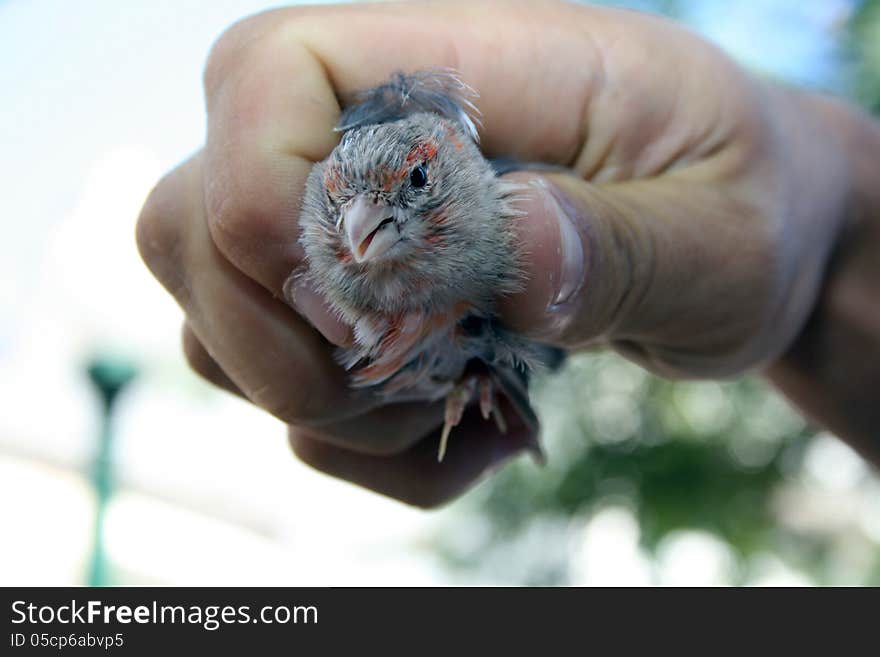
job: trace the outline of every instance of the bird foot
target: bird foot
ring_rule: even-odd
[[[494,384],[489,375],[480,373],[468,376],[455,385],[446,398],[445,417],[437,456],[438,462],[442,462],[445,455],[451,430],[460,423],[465,409],[475,394],[479,394],[479,405],[482,417],[487,420],[492,416],[500,433],[507,433],[507,424],[497,402]]]

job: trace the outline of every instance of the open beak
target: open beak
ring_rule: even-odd
[[[342,222],[347,237],[350,250],[356,262],[360,263],[376,259],[387,251],[399,241],[400,235],[394,220],[393,209],[385,204],[373,202],[364,195],[358,195],[353,200],[342,212]]]

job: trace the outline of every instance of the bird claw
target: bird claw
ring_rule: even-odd
[[[442,462],[446,451],[449,435],[453,427],[459,424],[463,415],[465,409],[471,397],[473,384],[471,379],[466,379],[456,384],[446,397],[445,418],[438,453],[438,462]]]
[[[482,377],[479,382],[480,400],[480,408],[483,419],[488,420],[494,408],[494,399],[491,379],[487,377]]]
[[[479,403],[481,414],[484,420],[488,420],[490,416],[494,419],[496,426],[501,433],[507,433],[507,424],[497,402],[493,383],[491,377],[486,374],[476,374],[465,378],[455,385],[446,398],[444,425],[441,435],[437,458],[438,462],[442,462],[445,455],[451,430],[460,423],[465,409],[476,391],[479,390]]]
[[[493,405],[492,411],[492,415],[495,422],[496,426],[501,434],[507,434],[507,424],[505,418],[500,410],[497,405]]]

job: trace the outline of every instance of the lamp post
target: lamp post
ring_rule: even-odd
[[[103,529],[105,512],[114,487],[112,461],[113,425],[115,404],[120,392],[136,377],[137,371],[133,364],[123,359],[99,356],[94,358],[88,363],[87,370],[89,378],[99,395],[101,403],[101,415],[96,452],[92,469],[92,478],[96,493],[96,509],[94,529],[92,558],[89,569],[88,582],[89,586],[104,586],[109,583],[106,558],[104,552]]]

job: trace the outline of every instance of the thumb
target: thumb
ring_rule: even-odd
[[[780,295],[770,212],[743,202],[719,183],[693,182],[685,178],[655,179],[599,186],[563,173],[543,174],[518,173],[510,176],[528,190],[518,203],[525,216],[516,224],[527,281],[522,291],[501,301],[499,311],[505,325],[534,339],[569,349],[601,344],[609,345],[654,371],[665,376],[724,376],[738,373],[781,351],[791,339],[777,310]]]

